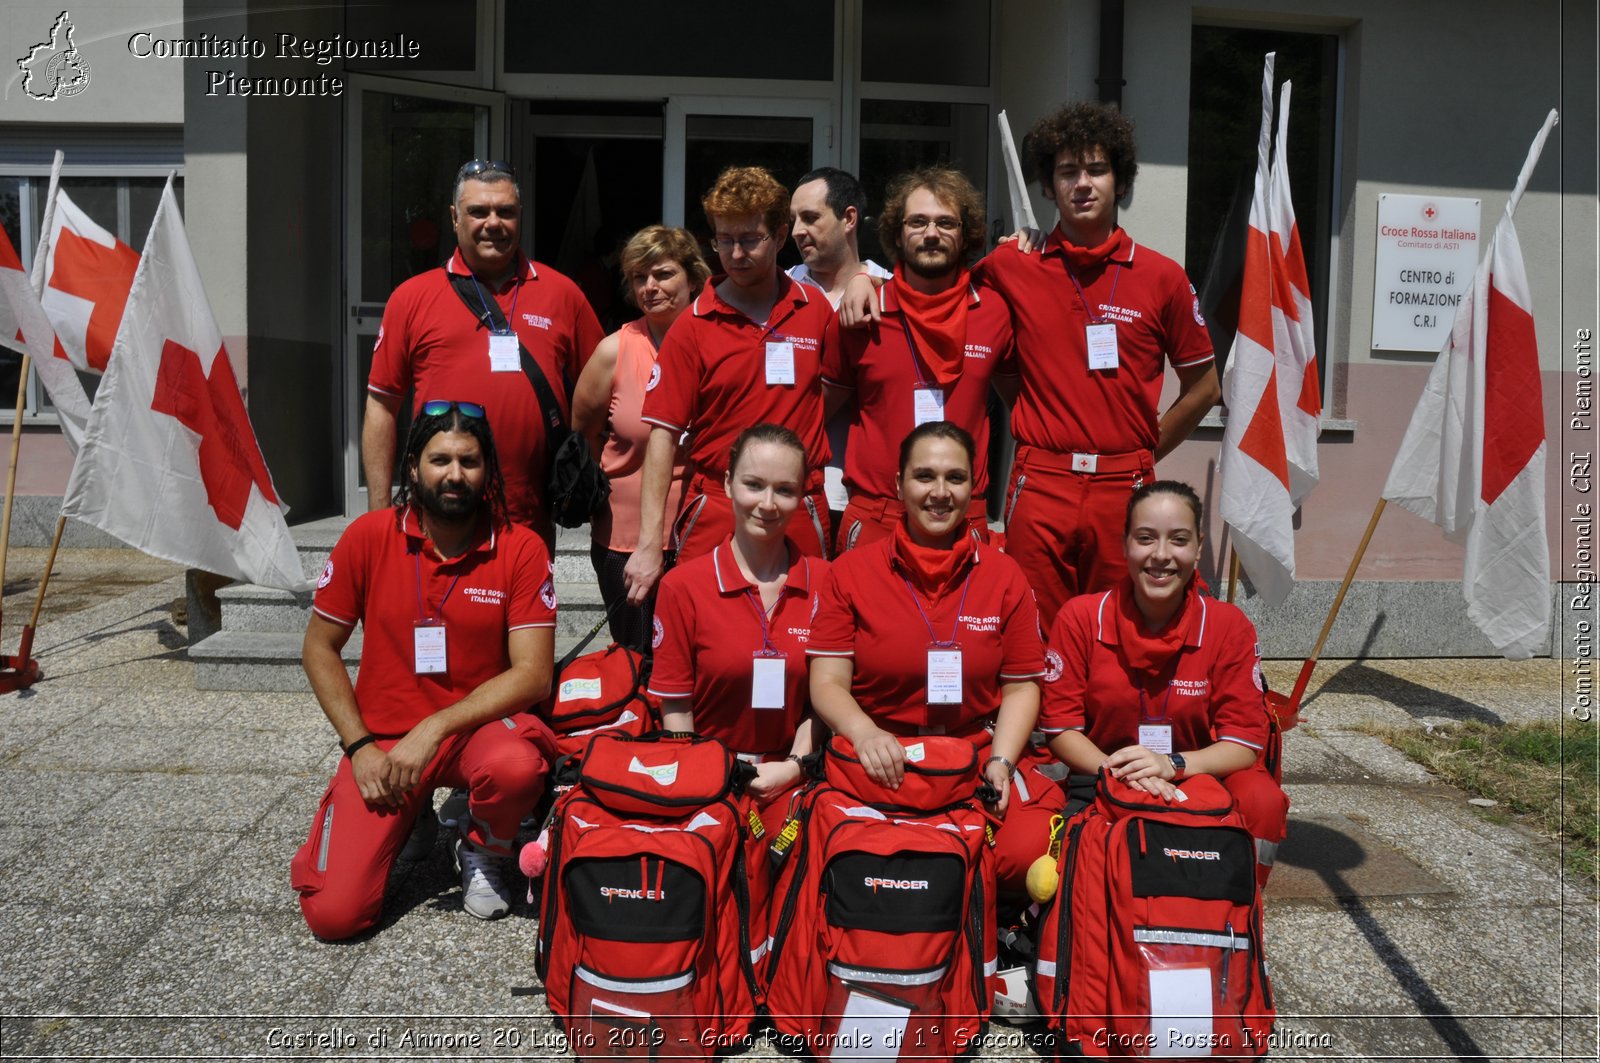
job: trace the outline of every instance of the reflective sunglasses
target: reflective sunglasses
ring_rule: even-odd
[[[487,173],[503,173],[515,179],[517,174],[510,164],[503,161],[492,161],[476,159],[464,164],[458,171],[458,180],[477,176]]]
[[[441,416],[449,413],[453,410],[457,410],[465,417],[477,419],[482,419],[486,417],[486,412],[483,406],[473,403],[463,401],[441,400],[428,400],[421,407],[421,414],[430,417]]]

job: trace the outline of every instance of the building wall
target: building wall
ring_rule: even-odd
[[[66,122],[174,124],[184,121],[180,89],[181,63],[137,58],[128,50],[129,37],[144,31],[158,38],[184,36],[184,0],[142,0],[134,4],[119,0],[86,0],[70,4],[70,19],[75,29],[72,41],[89,67],[88,87],[74,96],[44,101],[29,98],[22,89],[23,75],[16,62],[32,45],[48,41],[53,24],[63,10],[62,0],[7,0],[0,8],[0,39],[5,45],[0,68],[0,122]]]

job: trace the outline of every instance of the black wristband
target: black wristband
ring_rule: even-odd
[[[342,747],[345,758],[352,759],[355,753],[365,746],[378,740],[375,734],[370,733]]]

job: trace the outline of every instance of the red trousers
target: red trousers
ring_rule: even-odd
[[[348,757],[342,760],[321,801],[308,838],[291,862],[291,880],[309,928],[322,940],[340,940],[360,933],[378,923],[389,873],[419,814],[432,814],[431,793],[438,787],[466,787],[469,792],[468,840],[498,855],[509,856],[520,823],[541,797],[549,764],[554,757],[554,740],[547,726],[530,713],[516,713],[445,740],[400,808],[371,807],[360,795]],[[376,745],[387,751],[400,739],[380,739]]]
[[[880,498],[858,494],[852,496],[845,510],[838,533],[837,547],[840,554],[854,547],[867,545],[893,536],[895,528],[904,521],[905,509],[903,503],[893,498]],[[990,541],[985,499],[974,497],[968,511],[968,526],[981,542]]]
[[[1017,561],[1035,591],[1041,623],[1048,631],[1062,605],[1070,598],[1114,586],[1128,572],[1122,542],[1128,500],[1132,490],[1154,477],[1154,455],[1146,451],[1115,455],[1058,454],[1029,446],[1020,446],[1014,460],[1005,510],[1005,552]],[[1095,471],[1083,471],[1092,464]]]
[[[682,505],[673,526],[676,565],[710,553],[730,535],[733,529],[733,512],[721,477],[697,472],[689,481],[684,492]],[[827,558],[831,519],[823,487],[823,475],[817,470],[808,478],[801,508],[790,523],[786,533],[806,555]]]

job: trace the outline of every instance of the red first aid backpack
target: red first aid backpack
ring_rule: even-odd
[[[790,836],[774,897],[766,1004],[779,1033],[805,1043],[805,1050],[824,1060],[842,1054],[883,1058],[937,1058],[958,1055],[982,1034],[992,998],[994,923],[994,873],[985,831],[989,821],[973,797],[978,781],[975,747],[965,740],[943,737],[906,739],[906,774],[900,789],[890,791],[869,780],[850,743],[836,735],[824,754],[824,778],[800,796],[795,817],[778,838]]]
[[[549,870],[544,874],[535,967],[546,988],[548,1003],[578,1057],[703,1058],[744,1040],[755,1013],[755,988],[742,822],[730,793],[747,770],[715,739],[634,739],[608,733],[595,736],[583,755],[578,783],[556,804],[550,829]]]
[[[1039,1004],[1051,1027],[1061,1032],[1064,1057],[1162,1058],[1255,1058],[1266,1054],[1275,1014],[1262,943],[1262,907],[1255,875],[1255,846],[1226,789],[1214,777],[1199,774],[1182,782],[1183,801],[1170,804],[1102,772],[1097,780],[1095,801],[1067,823],[1059,864],[1061,885],[1040,926],[1037,986]]]
[[[541,714],[556,736],[559,755],[581,755],[594,735],[610,731],[636,738],[655,728],[660,706],[646,694],[647,666],[638,653],[613,643],[605,648],[580,655],[570,654],[557,664],[557,677],[550,700],[541,707]]]

